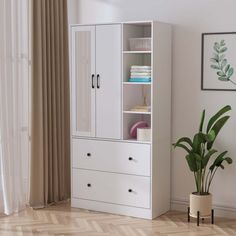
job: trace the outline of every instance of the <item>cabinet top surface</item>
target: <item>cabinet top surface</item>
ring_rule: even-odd
[[[70,24],[71,27],[80,26],[98,25],[116,24],[132,24],[143,25],[143,26],[152,24],[153,22],[157,22],[152,20],[148,20],[146,21],[134,21],[118,22],[106,22],[94,23],[78,24]]]

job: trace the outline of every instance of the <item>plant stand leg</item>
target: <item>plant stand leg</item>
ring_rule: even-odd
[[[204,223],[204,218],[202,218],[202,223]]]
[[[211,223],[214,224],[214,209],[212,209],[211,214]]]
[[[197,212],[197,226],[199,226],[200,216],[200,212],[198,210]]]
[[[188,222],[190,222],[190,207],[188,207]]]

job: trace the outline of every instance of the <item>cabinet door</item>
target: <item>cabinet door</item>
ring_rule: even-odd
[[[95,26],[78,26],[76,27],[72,27],[71,39],[72,45],[71,43],[72,65],[71,70],[72,82],[71,86],[72,92],[72,135],[87,136],[95,136],[95,86],[92,84],[95,83]]]
[[[121,24],[114,24],[112,25],[102,25],[96,26],[96,78],[97,82],[96,97],[96,137],[107,138],[121,139]]]

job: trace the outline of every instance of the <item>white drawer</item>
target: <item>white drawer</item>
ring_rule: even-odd
[[[72,167],[86,169],[106,171],[118,173],[124,173],[138,175],[146,176],[150,176],[150,144],[141,144],[118,142],[102,141],[92,140],[76,139],[72,139]]]
[[[143,208],[150,208],[150,177],[145,177],[128,175],[87,170],[76,169],[72,169],[72,197],[76,198],[99,201],[116,204],[118,204]]]

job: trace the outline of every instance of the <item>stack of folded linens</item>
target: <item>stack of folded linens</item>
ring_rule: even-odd
[[[151,82],[151,66],[145,66],[133,65],[132,67],[131,65],[130,73],[130,77],[128,81],[131,82]]]

